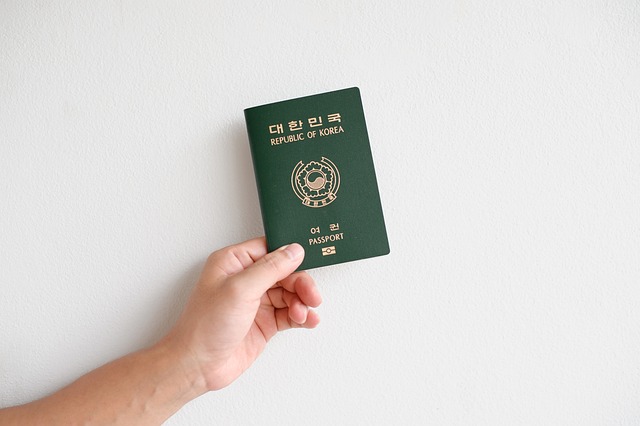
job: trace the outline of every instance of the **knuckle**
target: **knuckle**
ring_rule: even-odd
[[[218,262],[220,258],[225,254],[223,253],[225,249],[220,249],[210,253],[207,259],[207,264],[214,264]]]
[[[281,262],[279,262],[279,256],[274,253],[269,253],[262,258],[261,263],[262,267],[270,272],[275,273],[280,273],[282,269]]]
[[[290,292],[283,289],[282,296],[283,301],[284,301],[287,306],[291,306],[293,303],[293,298],[294,294]]]
[[[224,288],[224,294],[232,300],[238,300],[243,298],[245,294],[245,288],[241,280],[234,276],[227,279]]]

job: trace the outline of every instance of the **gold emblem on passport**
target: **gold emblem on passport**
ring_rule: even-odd
[[[297,197],[301,200],[303,205],[314,208],[324,207],[334,201],[340,185],[340,177],[338,169],[333,162],[325,157],[318,161],[311,161],[305,164],[303,161],[299,161],[293,169],[291,177],[291,182],[292,188]]]

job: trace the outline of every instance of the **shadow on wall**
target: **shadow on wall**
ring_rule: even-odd
[[[232,243],[263,235],[263,228],[253,167],[246,129],[243,120],[236,120],[224,129],[211,143],[213,147],[212,158],[212,174],[213,180],[209,183],[214,211],[225,210],[219,215],[225,218],[225,223],[221,223],[213,218],[214,234],[233,237],[225,242]]]
[[[203,150],[210,154],[211,179],[203,184],[208,185],[209,198],[212,214],[212,230],[208,234],[214,236],[211,247],[212,251],[230,244],[263,235],[263,228],[250,150],[244,122],[238,121],[228,126],[218,135],[209,139],[206,143],[210,144],[211,150]],[[157,304],[157,308],[150,314],[155,321],[143,344],[147,346],[156,342],[170,330],[178,319],[198,278],[207,257],[203,257],[186,271],[178,272],[181,276],[171,284],[158,287],[167,289],[166,293],[158,296],[160,300]],[[223,215],[225,222],[217,221],[215,212],[221,209],[226,210],[227,214]]]
[[[153,324],[142,342],[143,347],[147,347],[153,345],[168,333],[177,321],[185,306],[189,296],[198,279],[203,266],[206,259],[203,259],[180,274],[179,278],[175,279],[172,285],[158,286],[167,290],[164,294],[158,296],[159,302],[153,306],[156,308],[150,314]]]

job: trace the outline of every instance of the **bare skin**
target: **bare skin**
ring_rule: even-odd
[[[182,315],[169,333],[152,347],[130,354],[94,370],[49,397],[23,405],[0,410],[0,425],[34,425],[117,424],[156,425],[162,423],[188,402],[207,392],[220,389],[230,384],[250,366],[277,332],[293,328],[315,328],[320,320],[313,308],[322,302],[314,280],[305,272],[294,272],[304,257],[304,249],[296,243],[267,254],[265,238],[258,238],[218,250],[210,255]]]

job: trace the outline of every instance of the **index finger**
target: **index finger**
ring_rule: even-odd
[[[297,294],[303,303],[311,307],[316,307],[320,305],[322,301],[322,298],[316,284],[314,279],[305,271],[300,271],[292,274],[277,283],[280,286],[289,292]]]
[[[212,253],[209,257],[205,267],[205,271],[219,275],[219,274],[229,276],[237,274],[253,264],[259,259],[263,257],[267,254],[267,246],[265,236],[249,240],[223,248]]]

